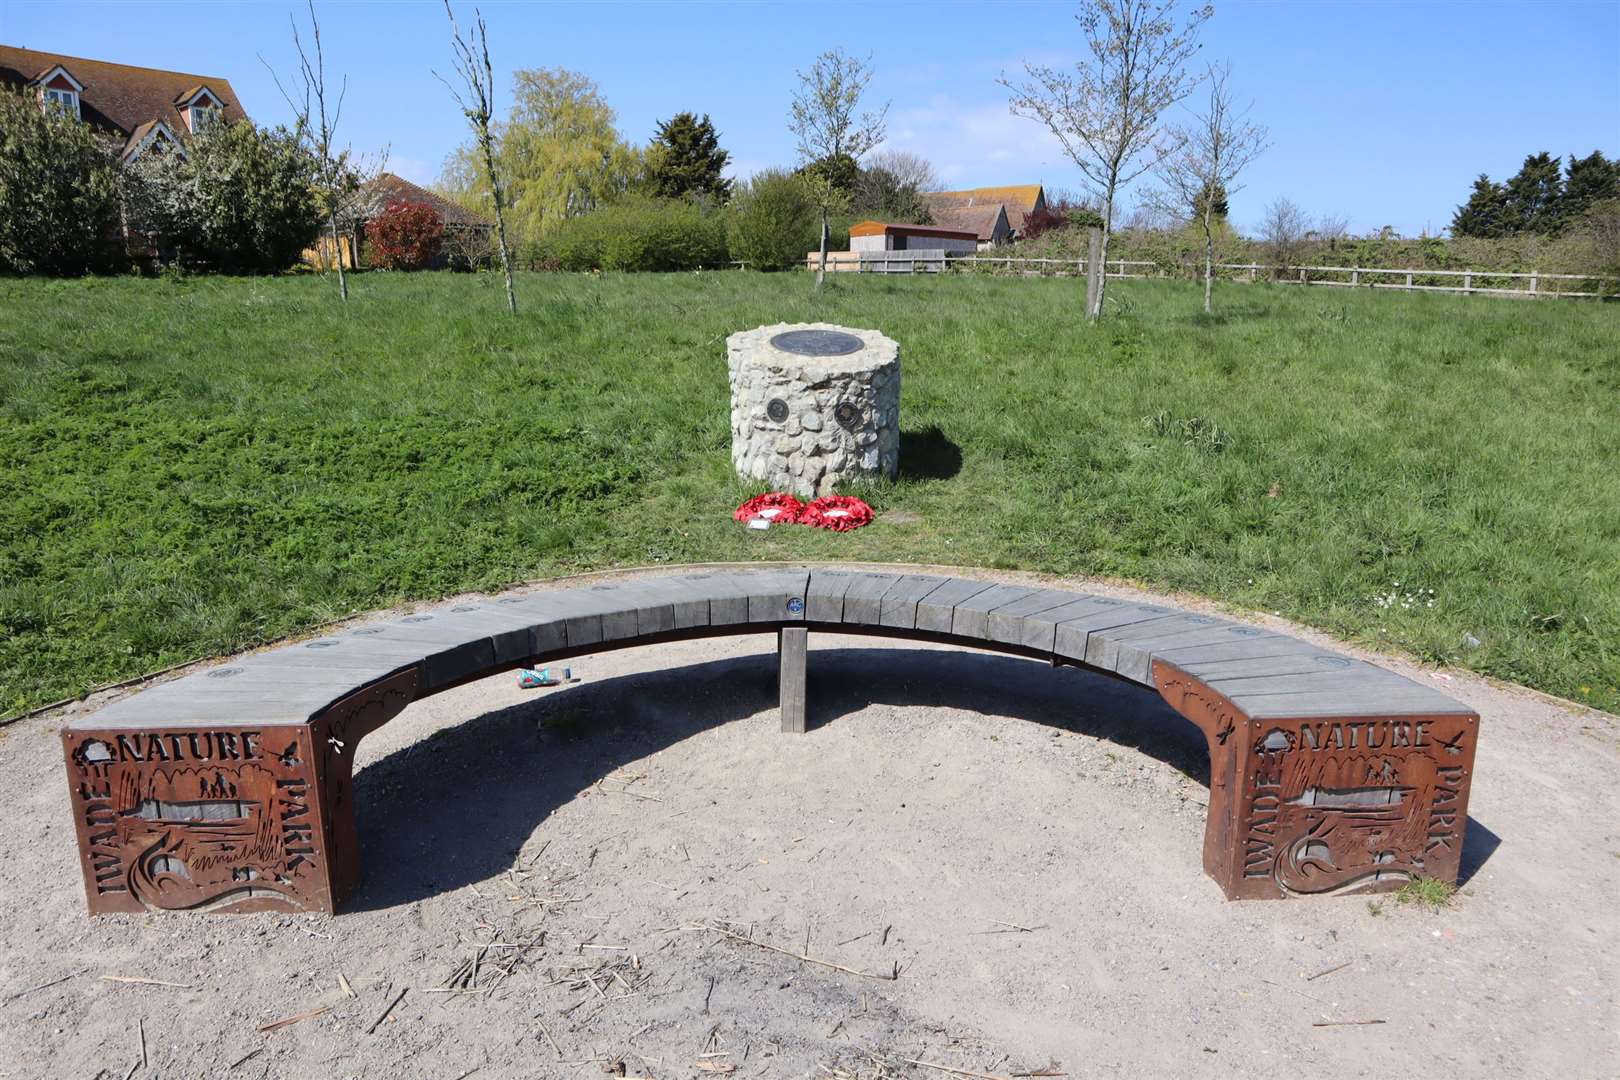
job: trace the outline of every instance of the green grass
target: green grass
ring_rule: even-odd
[[[1438,910],[1452,904],[1458,890],[1456,885],[1440,879],[1427,877],[1417,877],[1405,883],[1394,894],[1397,904],[1412,905],[1432,910]]]
[[[1620,306],[1246,286],[1222,288],[1215,318],[1201,316],[1196,285],[1139,281],[1110,288],[1121,310],[1097,329],[1077,321],[1078,281],[835,278],[818,300],[806,275],[709,274],[522,277],[519,318],[506,317],[494,276],[362,274],[346,309],[319,278],[0,281],[0,713],[18,710],[175,662],[271,640],[332,617],[402,601],[614,564],[796,558],[926,561],[1127,577],[1289,616],[1357,640],[1471,668],[1613,710],[1620,704]],[[880,328],[903,343],[903,478],[867,492],[878,509],[910,512],[845,536],[792,527],[749,533],[728,516],[750,490],[730,475],[723,336],[761,323],[818,319]]]

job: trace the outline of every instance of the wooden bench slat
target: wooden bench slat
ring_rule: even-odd
[[[844,594],[842,621],[846,624],[873,626],[881,625],[881,606],[884,595],[902,581],[903,575],[878,572],[861,574],[850,583]]]
[[[915,629],[932,633],[950,633],[956,606],[996,587],[995,583],[970,579],[951,578],[917,603],[915,618]]]
[[[883,595],[880,606],[879,621],[882,626],[903,629],[915,629],[917,608],[920,602],[945,585],[950,579],[935,575],[907,575]]]

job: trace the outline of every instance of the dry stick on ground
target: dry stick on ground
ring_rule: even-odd
[[[264,1048],[262,1046],[251,1051],[235,1061],[228,1067],[227,1071],[232,1071],[263,1052]]]
[[[898,962],[892,974],[882,974],[867,972],[785,949],[758,940],[723,928],[711,925],[704,928],[738,942],[751,945],[808,963],[817,965],[856,976],[894,982],[898,977]]]
[[[32,986],[11,995],[5,1000],[9,1002],[40,990],[48,988],[70,980],[88,972],[90,968],[84,968],[52,980]]]
[[[543,1022],[537,1022],[541,1032],[556,1054],[559,1061],[563,1059],[563,1054],[559,1046],[546,1027]]]
[[[330,1005],[323,1005],[316,1008],[291,1016],[262,1025],[257,1030],[261,1033],[268,1033],[311,1019],[321,1016],[330,1010]]]
[[[1004,1080],[1006,1079],[995,1074],[982,1073],[948,1066],[917,1059],[903,1059],[906,1063],[957,1075],[972,1078],[976,1080]]]
[[[1321,1028],[1341,1026],[1361,1026],[1386,1024],[1387,1020],[1381,1019],[1364,1019],[1362,1020],[1350,1020],[1313,1022],[1311,1026],[1317,1028]]]
[[[373,1033],[405,996],[409,988],[405,987],[395,996],[372,1023],[368,1027],[365,1033],[369,1035]]]
[[[100,980],[118,983],[155,986],[179,989],[195,989],[193,985],[183,984],[152,978],[135,976],[103,975]]]
[[[1348,961],[1338,965],[1316,973],[1307,977],[1305,981],[1311,981],[1344,969],[1352,965],[1353,961]]]

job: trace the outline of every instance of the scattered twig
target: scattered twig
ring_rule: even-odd
[[[892,974],[882,974],[867,972],[785,949],[758,940],[717,926],[710,926],[706,928],[738,942],[751,945],[805,962],[825,967],[856,976],[887,981],[897,981],[899,972],[897,963]]]
[[[1381,1025],[1386,1023],[1386,1019],[1360,1019],[1358,1020],[1346,1020],[1313,1022],[1311,1026],[1317,1028],[1321,1028],[1341,1026],[1354,1026]]]
[[[270,1033],[301,1022],[321,1016],[330,1010],[330,1005],[323,1005],[304,1012],[262,1025],[257,1030],[261,1033]]]
[[[1015,933],[1032,933],[1036,931],[1049,928],[1046,924],[1039,925],[1035,927],[1028,927],[1018,924],[993,919],[988,920],[1004,928],[1003,929],[970,932],[977,935]]]
[[[546,1027],[543,1022],[537,1022],[541,1032],[556,1054],[559,1061],[563,1058],[563,1054],[559,1046]]]
[[[102,975],[100,980],[118,983],[155,986],[179,989],[195,989],[193,985],[173,982],[152,978],[136,976]]]
[[[144,1032],[144,1018],[138,1018],[137,1023],[141,1067],[144,1069],[148,1068],[148,1062],[147,1047]]]
[[[1316,973],[1307,977],[1305,981],[1311,981],[1349,967],[1355,961],[1347,961],[1338,965]]]
[[[228,1067],[227,1071],[232,1071],[263,1052],[264,1048],[262,1046],[251,1051],[235,1061]]]
[[[404,986],[392,999],[377,1017],[368,1027],[365,1032],[368,1035],[374,1033],[378,1026],[382,1023],[405,996],[409,988]]]
[[[346,997],[353,999],[359,996],[347,979],[343,972],[339,971],[337,974],[340,990],[344,993]]]
[[[908,1063],[978,1080],[1004,1080],[1004,1078],[996,1075],[971,1071],[930,1062],[919,1059],[902,1059]]]
[[[90,968],[82,968],[77,971],[46,982],[35,985],[14,993],[5,1000],[9,1001],[16,1000],[31,993],[57,985],[70,980],[88,972]]]

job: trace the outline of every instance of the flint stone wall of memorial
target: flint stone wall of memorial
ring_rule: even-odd
[[[771,325],[733,334],[727,339],[731,400],[732,459],[739,476],[805,497],[832,494],[843,484],[861,477],[894,477],[898,471],[901,369],[898,343],[876,331],[817,323]]]

